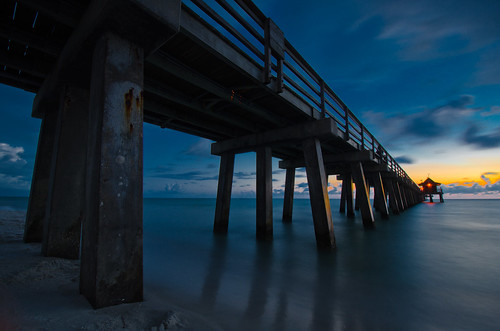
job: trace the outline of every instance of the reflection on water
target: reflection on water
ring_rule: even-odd
[[[229,330],[404,330],[451,329],[495,330],[500,322],[500,285],[499,244],[500,232],[498,214],[500,206],[497,201],[447,201],[443,204],[422,204],[388,220],[378,219],[375,231],[364,231],[359,215],[353,220],[338,213],[338,201],[333,201],[334,225],[338,249],[330,251],[317,251],[309,204],[307,200],[295,200],[293,224],[281,224],[281,200],[275,200],[274,240],[270,242],[255,241],[255,200],[233,200],[228,235],[213,235],[212,230],[215,200],[206,199],[146,199],[144,207],[144,263],[145,285],[163,294],[166,300],[186,309],[198,312]]]

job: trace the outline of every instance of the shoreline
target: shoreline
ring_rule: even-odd
[[[0,210],[0,282],[0,325],[3,330],[161,330],[221,330],[220,326],[214,324],[198,315],[175,306],[156,295],[153,289],[148,288],[147,284],[144,285],[144,302],[125,304],[95,310],[79,292],[79,260],[71,260],[41,256],[41,243],[23,243],[22,238],[24,227],[25,212],[16,210]]]

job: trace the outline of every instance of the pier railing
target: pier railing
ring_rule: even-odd
[[[276,25],[250,0],[183,0],[183,8],[194,12],[233,43],[240,51],[262,68],[264,84],[275,80],[278,94],[286,88],[299,96],[320,113],[322,117],[329,117],[335,120],[338,128],[343,134],[345,140],[353,142],[362,150],[371,150],[381,163],[386,164],[389,169],[400,177],[416,185],[398,163],[387,151],[353,113],[349,108],[325,82],[283,35]],[[280,46],[280,36],[283,40]]]

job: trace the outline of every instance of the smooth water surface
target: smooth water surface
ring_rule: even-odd
[[[337,250],[319,251],[316,246],[309,200],[295,200],[293,224],[281,224],[282,200],[274,200],[274,241],[261,243],[255,239],[255,199],[232,200],[228,235],[216,235],[212,233],[215,199],[144,199],[144,273],[146,296],[152,292],[179,307],[196,312],[217,323],[227,330],[500,330],[500,200],[448,200],[444,203],[423,203],[385,221],[377,217],[375,230],[364,230],[358,211],[355,219],[348,219],[338,211],[339,200],[332,200],[332,207]],[[26,210],[27,198],[0,198],[0,210]]]
[[[212,234],[215,199],[146,199],[144,205],[144,269],[146,285],[152,286],[168,300],[182,307],[202,314],[229,330],[444,330],[497,330],[500,326],[500,200],[448,200],[444,203],[423,203],[387,220],[376,219],[376,230],[364,230],[358,211],[353,221],[338,212],[338,199],[332,202],[335,235],[338,247],[332,251],[317,251],[309,200],[295,200],[293,224],[281,224],[282,200],[274,200],[274,241],[260,242],[255,240],[255,200],[232,200],[229,228],[227,236]]]

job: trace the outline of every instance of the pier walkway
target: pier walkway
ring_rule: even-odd
[[[286,180],[283,222],[292,222],[295,168],[306,167],[316,240],[319,247],[336,247],[327,188],[328,175],[336,175],[342,182],[341,211],[353,217],[355,207],[360,208],[365,227],[373,226],[374,220],[370,196],[370,186],[374,188],[374,208],[384,217],[401,212],[422,200],[420,189],[386,150],[290,43],[278,26],[249,0],[28,0],[6,0],[0,15],[0,82],[36,93],[32,115],[42,120],[25,230],[25,242],[42,241],[42,254],[79,259],[81,250],[81,291],[95,307],[142,300],[142,125],[146,122],[213,140],[212,154],[221,156],[220,171],[214,225],[214,232],[227,233],[235,153],[257,152],[257,209],[256,232],[259,239],[272,239],[272,156],[280,159],[280,168],[286,169]],[[356,187],[355,204],[353,197],[353,183]]]

